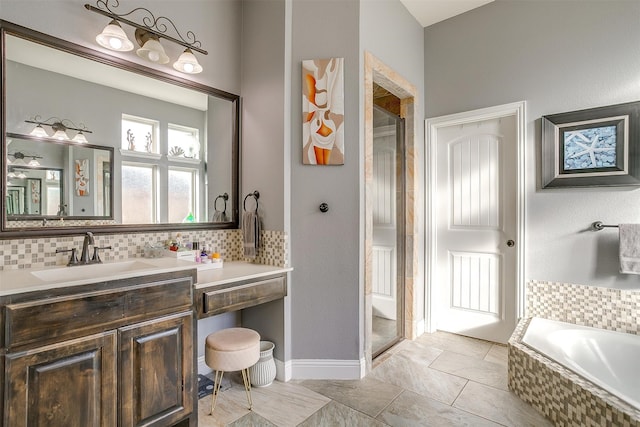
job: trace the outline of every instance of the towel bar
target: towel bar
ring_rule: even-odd
[[[595,231],[599,231],[605,228],[618,228],[618,225],[610,225],[604,224],[600,221],[597,221],[592,223],[591,228]]]

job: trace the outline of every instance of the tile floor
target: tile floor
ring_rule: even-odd
[[[433,334],[426,334],[414,341],[403,341],[375,360],[372,372],[361,380],[317,380],[291,381],[287,383],[275,382],[269,387],[252,389],[253,411],[246,409],[246,396],[242,385],[236,379],[231,388],[220,394],[214,416],[208,416],[211,395],[199,400],[199,426],[346,426],[350,427],[361,426],[551,426],[550,422],[546,420],[530,406],[507,390],[507,348],[503,346],[484,341],[441,332]]]

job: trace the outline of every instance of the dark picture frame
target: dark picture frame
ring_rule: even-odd
[[[617,186],[640,186],[640,181],[640,101],[557,114],[542,116],[542,188],[569,187]]]

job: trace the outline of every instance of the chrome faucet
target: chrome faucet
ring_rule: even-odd
[[[80,261],[78,261],[82,264],[87,264],[91,262],[89,254],[89,251],[88,246],[91,245],[95,245],[94,241],[94,237],[92,232],[86,232],[84,239],[83,244]]]

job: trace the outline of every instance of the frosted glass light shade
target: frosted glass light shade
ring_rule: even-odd
[[[158,40],[154,38],[149,38],[144,44],[141,48],[136,51],[137,55],[151,62],[161,64],[165,64],[169,62],[169,58],[166,54],[163,47]]]
[[[186,49],[180,56],[177,61],[173,65],[174,69],[189,74],[196,74],[202,72],[203,68],[198,62],[197,59],[190,49]]]
[[[105,48],[116,51],[129,51],[133,50],[134,45],[128,38],[124,31],[116,20],[112,20],[96,38],[98,44]]]
[[[43,127],[39,124],[30,132],[30,135],[38,137],[47,137],[49,136]]]
[[[40,164],[38,160],[34,157],[28,162],[28,166],[32,167],[36,167],[40,166]]]
[[[76,134],[72,140],[73,142],[82,143],[87,143],[89,142],[81,130],[78,134]]]
[[[58,129],[54,134],[52,137],[52,138],[60,140],[68,140],[70,139],[68,135],[65,130],[61,129]]]

